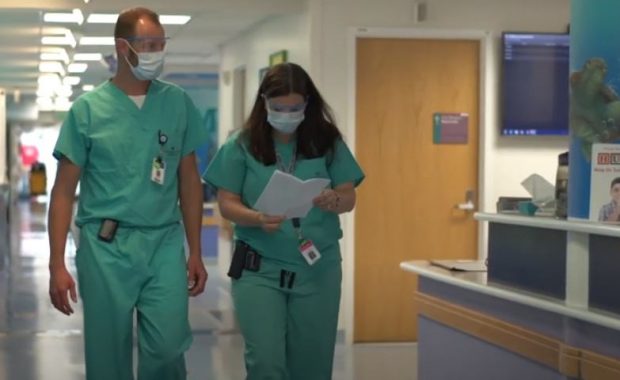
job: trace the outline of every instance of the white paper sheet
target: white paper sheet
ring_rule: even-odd
[[[312,200],[320,194],[323,189],[330,183],[329,179],[319,178],[308,179],[304,181],[282,171],[276,170],[258,199],[254,206],[255,209],[269,215],[277,216],[284,215],[287,219],[298,217],[300,218],[305,217],[312,207]]]
[[[532,202],[539,207],[544,205],[555,199],[555,186],[548,181],[540,175],[535,173],[529,176],[520,183],[528,192],[532,197]]]

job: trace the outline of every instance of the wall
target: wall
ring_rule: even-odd
[[[469,30],[488,31],[492,37],[491,51],[485,63],[487,81],[484,85],[485,97],[483,123],[480,127],[482,142],[481,168],[482,184],[480,191],[483,195],[479,209],[485,211],[494,211],[497,198],[501,195],[523,196],[527,195],[520,185],[521,181],[534,170],[553,183],[558,153],[568,149],[568,137],[542,137],[528,138],[499,136],[499,90],[500,36],[502,31],[564,31],[569,21],[570,4],[568,0],[549,0],[542,2],[534,0],[426,0],[426,20],[418,21],[417,2],[409,0],[392,0],[381,2],[370,0],[322,0],[320,7],[316,7],[320,24],[320,57],[318,74],[315,79],[324,96],[334,109],[341,130],[346,133],[349,141],[354,142],[354,126],[347,123],[354,100],[349,98],[351,64],[354,60],[351,41],[355,28],[423,28],[437,30]],[[344,217],[345,237],[342,242],[344,257],[343,307],[342,314],[347,331],[353,327],[353,274],[354,270],[353,253],[353,216]],[[351,341],[351,334],[346,334],[347,341]]]
[[[233,125],[233,71],[241,67],[245,67],[245,114],[248,115],[254,103],[259,82],[259,69],[269,66],[269,55],[280,50],[288,50],[288,61],[299,63],[312,74],[310,58],[310,19],[306,11],[299,14],[273,17],[258,25],[221,48],[220,89],[220,142],[224,141],[229,131],[241,125]]]
[[[347,36],[351,27],[382,27],[477,30],[490,31],[493,36],[493,56],[487,70],[491,79],[499,78],[499,63],[500,35],[502,31],[564,31],[569,21],[570,2],[566,0],[548,0],[544,1],[528,0],[427,0],[427,21],[416,22],[416,9],[412,0],[391,0],[387,2],[378,2],[371,0],[324,0],[322,12],[321,75],[317,80],[325,96],[335,110],[342,130],[347,131],[346,119],[348,108],[347,92],[348,52]],[[494,211],[496,199],[501,195],[526,195],[519,182],[531,172],[536,170],[550,181],[554,181],[557,155],[567,149],[568,139],[564,137],[543,137],[527,138],[498,136],[499,120],[499,82],[487,83],[486,123],[484,127],[485,155],[485,187],[486,195],[482,207],[486,211]]]

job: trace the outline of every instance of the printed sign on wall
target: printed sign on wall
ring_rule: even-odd
[[[434,123],[433,128],[434,128],[433,139],[434,144],[467,144],[468,140],[468,123],[469,117],[467,113],[435,113],[433,116]]]

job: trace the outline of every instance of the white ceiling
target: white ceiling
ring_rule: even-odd
[[[142,5],[154,10],[160,14],[180,14],[193,16],[191,21],[184,26],[172,25],[165,26],[167,35],[171,37],[167,47],[166,70],[163,75],[184,72],[201,72],[216,71],[219,61],[218,46],[268,18],[301,11],[304,2],[300,0],[143,0]],[[50,32],[50,28],[69,28],[77,36],[112,36],[114,24],[52,24],[43,22],[43,14],[48,11],[69,13],[78,7],[86,17],[92,13],[114,13],[131,6],[126,0],[89,0],[88,5],[82,0],[0,0],[0,88],[5,88],[9,94],[18,89],[23,95],[36,93],[39,72],[40,54],[46,50],[41,44],[41,36]],[[82,84],[98,84],[112,75],[105,62],[90,62],[87,72],[81,75],[82,81],[79,86],[74,87],[74,96],[80,94]],[[75,53],[101,53],[105,56],[114,53],[114,46],[78,46],[74,49],[66,47],[70,57]]]

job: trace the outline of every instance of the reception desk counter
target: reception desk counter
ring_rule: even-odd
[[[475,218],[489,225],[488,272],[456,272],[436,267],[425,261],[402,262],[401,269],[420,275],[414,302],[418,302],[419,380],[443,380],[582,379],[595,380],[620,379],[620,227],[584,222],[561,221],[544,218],[478,213]]]

